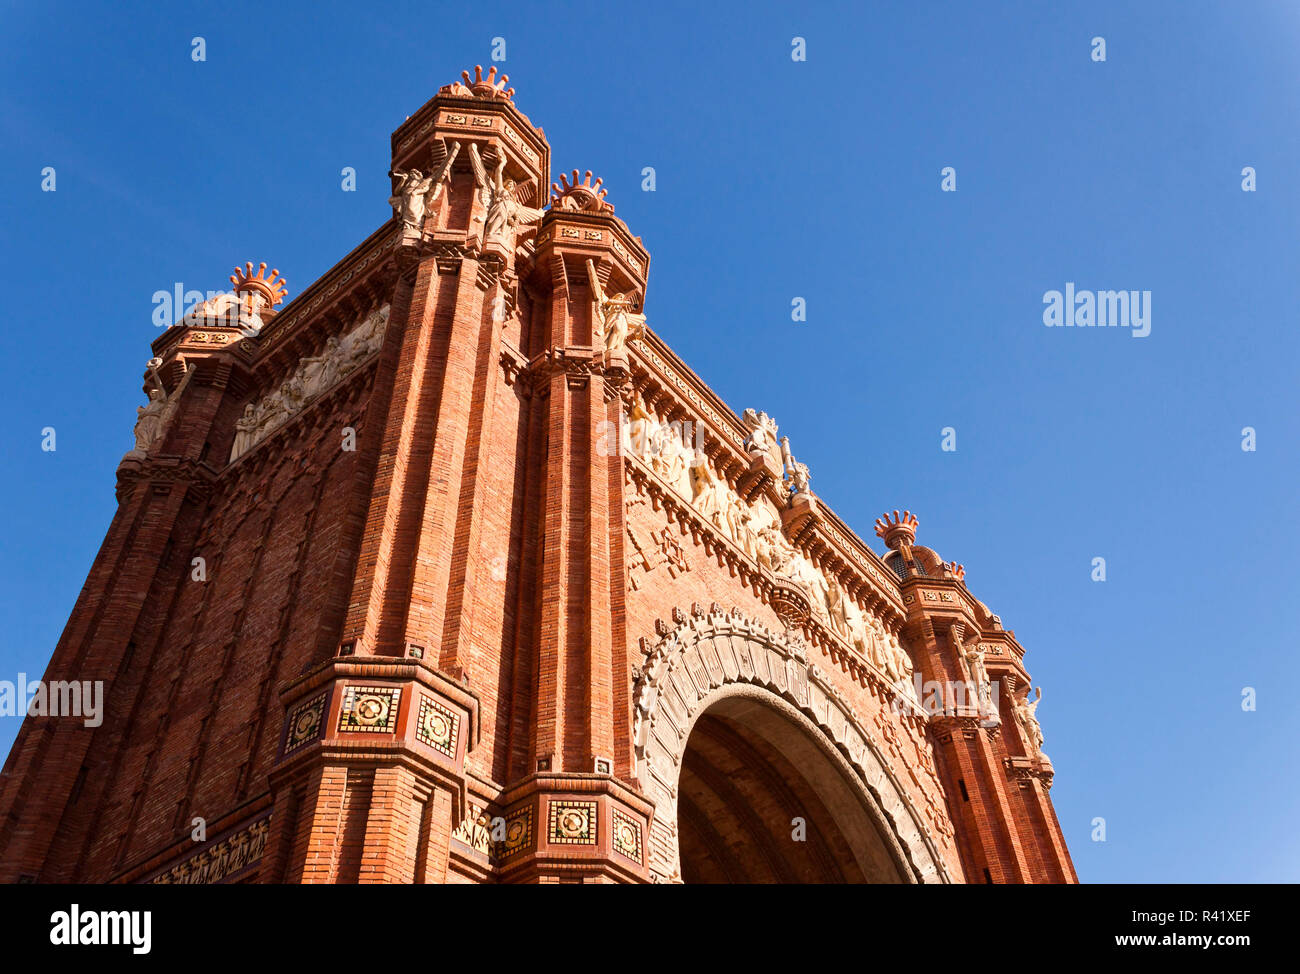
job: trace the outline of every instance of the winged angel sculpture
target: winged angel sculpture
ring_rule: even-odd
[[[419,169],[405,170],[393,170],[388,174],[398,181],[388,202],[399,214],[405,228],[418,234],[423,234],[424,221],[428,210],[437,199],[460,148],[460,142],[453,142],[449,152],[443,145],[442,160],[435,163],[435,168],[427,177]]]
[[[592,308],[593,332],[599,327],[600,335],[592,335],[595,340],[602,342],[606,353],[622,350],[629,340],[644,338],[647,316],[635,312],[636,292],[617,293],[607,296],[602,287],[593,262],[588,258],[586,264],[593,295]]]
[[[544,210],[528,207],[519,202],[515,194],[516,185],[513,179],[504,176],[506,161],[504,153],[498,153],[496,167],[490,180],[476,144],[470,143],[470,153],[476,184],[479,189],[481,199],[486,209],[482,242],[484,246],[494,242],[502,244],[507,254],[513,253],[516,233],[520,227],[538,223],[545,214]]]

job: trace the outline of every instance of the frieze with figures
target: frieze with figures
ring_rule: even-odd
[[[296,369],[285,378],[277,389],[246,405],[242,415],[235,425],[236,433],[229,462],[234,462],[354,372],[380,350],[388,322],[390,306],[386,304],[367,315],[341,338],[330,336],[320,354],[300,359]]]
[[[640,397],[633,402],[622,424],[624,455],[647,468],[716,533],[744,553],[749,562],[779,582],[792,583],[807,594],[809,608],[815,621],[883,674],[890,685],[906,688],[903,692],[911,697],[914,666],[908,653],[876,614],[865,609],[845,588],[837,575],[820,570],[805,553],[791,544],[783,530],[779,510],[765,493],[745,501],[697,445],[690,445],[692,425],[660,420]],[[784,465],[787,471],[784,487],[791,499],[808,490],[808,469],[794,461],[784,440],[777,454],[777,425],[764,414],[748,410],[744,419],[750,430],[745,449],[752,456],[765,456]],[[642,570],[648,573],[655,563],[646,556],[645,547],[633,536],[633,554]],[[632,575],[629,588],[640,587]]]

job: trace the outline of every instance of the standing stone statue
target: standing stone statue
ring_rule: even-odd
[[[970,672],[972,681],[975,685],[979,711],[982,716],[990,717],[996,715],[992,703],[991,680],[984,662],[985,654],[983,650],[978,647],[968,650],[964,654]]]
[[[406,228],[422,234],[427,210],[437,199],[451,166],[459,151],[460,143],[454,142],[451,149],[432,173],[425,177],[419,169],[390,171],[389,176],[398,180],[388,202],[394,207]]]
[[[1036,710],[1042,696],[1041,687],[1036,687],[1036,697],[1031,702],[1027,693],[1024,699],[1015,701],[1015,715],[1021,728],[1027,751],[1031,756],[1046,757],[1042,752],[1043,734],[1039,723],[1036,718]]]
[[[147,367],[154,384],[148,390],[149,402],[135,409],[135,448],[128,456],[144,456],[162,441],[175,414],[181,395],[194,376],[196,366],[186,369],[185,375],[170,395],[165,393],[159,370],[163,359],[149,359]]]
[[[744,444],[744,448],[748,454],[769,454],[776,444],[775,438],[778,431],[778,427],[775,421],[764,412],[758,412],[751,408],[746,408],[742,415],[742,421],[749,432]]]
[[[494,242],[502,244],[507,254],[513,253],[516,233],[518,227],[538,223],[545,214],[544,210],[524,206],[515,197],[515,181],[504,176],[506,161],[504,154],[500,154],[493,178],[489,180],[475,143],[470,144],[470,153],[476,180],[486,212],[482,242],[484,246]]]
[[[791,451],[788,437],[781,437],[780,442],[784,472],[783,481],[792,502],[797,494],[809,494],[811,477],[809,469],[806,464],[796,461]]]
[[[635,295],[630,292],[608,296],[604,293],[592,261],[588,259],[586,263],[593,296],[592,308],[593,340],[603,343],[606,354],[624,349],[628,341],[641,338],[645,336],[646,316],[635,312]]]
[[[154,384],[148,391],[148,404],[137,409],[137,421],[134,429],[135,447],[129,455],[144,456],[161,442],[174,415],[181,395],[196,371],[196,367],[188,368],[180,382],[170,395],[165,393],[163,382],[157,370],[162,364],[162,359],[153,358],[146,364]]]

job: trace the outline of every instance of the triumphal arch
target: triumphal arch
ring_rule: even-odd
[[[392,136],[392,218],[288,304],[279,271],[248,263],[153,343],[132,446],[117,468],[117,510],[45,678],[103,682],[106,709],[99,727],[62,716],[28,716],[0,780],[0,880],[181,883],[530,882],[1071,882],[1077,879],[1048,795],[1052,777],[1020,644],[967,588],[962,567],[917,544],[917,517],[893,510],[876,522],[883,558],[837,517],[772,417],[754,408],[735,413],[659,338],[645,309],[650,255],[589,171],[551,177],[551,148],[498,75],[475,68],[407,119]]]

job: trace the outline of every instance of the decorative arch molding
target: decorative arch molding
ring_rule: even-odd
[[[679,609],[673,609],[674,626],[657,621],[657,642],[641,641],[645,657],[634,681],[634,775],[642,791],[656,804],[649,845],[651,875],[658,881],[679,881],[680,869],[677,829],[678,781],[688,740],[696,720],[717,701],[738,694],[765,699],[797,724],[814,740],[855,790],[905,877],[920,883],[949,883],[954,881],[934,841],[932,830],[901,786],[890,762],[851,705],[816,664],[810,663],[803,641],[789,633],[776,633],[733,608],[728,614],[715,603],[707,613],[696,604],[688,616]]]

